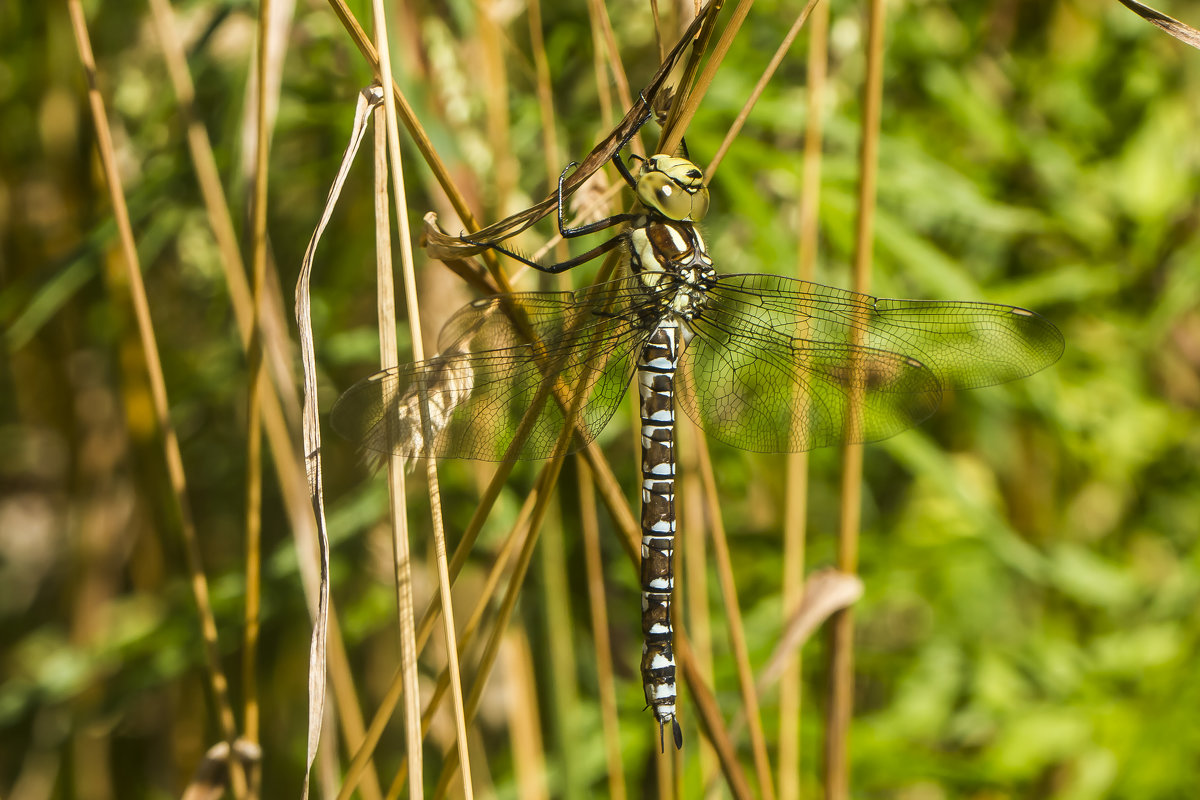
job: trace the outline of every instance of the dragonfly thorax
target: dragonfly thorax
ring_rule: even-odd
[[[707,294],[716,281],[716,273],[702,237],[696,226],[688,222],[660,220],[647,215],[636,222],[628,232],[630,268],[632,273],[639,276],[642,282],[662,303],[660,308],[686,321],[697,318],[707,303]]]
[[[636,185],[637,196],[646,209],[669,220],[684,222],[697,222],[706,215],[709,205],[709,193],[703,182],[703,172],[687,159],[659,154],[644,161]]]

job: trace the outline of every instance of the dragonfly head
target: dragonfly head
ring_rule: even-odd
[[[705,216],[709,207],[709,193],[703,182],[703,172],[691,162],[683,158],[659,154],[644,160],[637,182],[636,192],[643,205],[674,221],[697,222]]]

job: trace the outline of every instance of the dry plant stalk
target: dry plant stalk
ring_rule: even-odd
[[[869,288],[873,251],[873,232],[881,114],[885,8],[883,0],[870,0],[866,59],[867,75],[864,88],[859,171],[853,290],[865,293]],[[829,669],[831,681],[826,732],[825,793],[830,800],[843,800],[849,796],[849,770],[848,741],[853,699],[853,608],[846,608],[834,616]],[[838,537],[838,569],[850,575],[857,574],[858,541],[861,518],[863,444],[847,444],[843,451],[843,474]],[[858,423],[861,415],[861,402],[852,403],[851,425]]]

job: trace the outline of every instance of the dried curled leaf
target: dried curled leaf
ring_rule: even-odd
[[[1179,40],[1195,48],[1200,49],[1200,31],[1135,0],[1120,0],[1120,2],[1135,13],[1168,33]]]
[[[806,580],[801,603],[789,617],[783,635],[780,639],[771,658],[761,671],[758,681],[758,690],[763,691],[778,680],[787,661],[825,620],[836,612],[851,605],[861,597],[863,590],[862,580],[856,576],[831,569],[817,571]]]

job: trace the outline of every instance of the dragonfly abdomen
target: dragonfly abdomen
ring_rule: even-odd
[[[637,370],[640,404],[642,455],[641,563],[643,648],[641,668],[647,705],[652,707],[661,729],[671,723],[677,748],[681,743],[681,733],[676,718],[676,668],[672,645],[671,600],[674,582],[673,557],[676,526],[675,504],[674,411],[674,376],[678,360],[686,341],[686,332],[677,319],[667,318],[652,332],[642,351]]]

